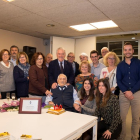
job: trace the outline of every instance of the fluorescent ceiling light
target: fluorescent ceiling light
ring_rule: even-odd
[[[133,39],[135,39],[135,37],[130,38]]]
[[[6,2],[11,2],[15,0],[2,0]]]
[[[82,25],[78,25],[70,26],[70,27],[76,30],[81,31],[92,30],[96,29],[96,28],[89,24],[80,24]]]
[[[99,29],[103,28],[107,28],[118,27],[118,25],[117,25],[111,20],[107,21],[104,21],[100,22],[90,23],[90,24]]]

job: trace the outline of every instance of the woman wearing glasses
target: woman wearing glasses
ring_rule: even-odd
[[[15,93],[15,87],[13,73],[14,66],[12,62],[9,61],[10,57],[10,53],[7,49],[3,49],[0,53],[0,99],[4,99],[6,98],[6,94],[8,93],[12,94],[10,93]]]
[[[40,52],[38,52],[34,54],[31,60],[31,66],[29,72],[29,97],[34,98],[42,98],[42,103],[44,103],[46,98],[47,93],[48,94],[52,94],[51,93],[49,90],[48,75],[48,70],[46,66],[45,65],[45,59],[44,55]]]
[[[116,74],[117,66],[118,65],[120,61],[117,55],[115,54],[117,53],[111,52],[110,52],[105,55],[103,60],[105,65],[106,65],[106,68],[104,68],[101,70],[100,79],[103,78],[104,78],[108,77],[110,86],[110,87],[113,94],[117,88]],[[114,93],[116,94],[117,94],[119,93]]]
[[[26,53],[25,52],[21,52],[17,54],[16,64],[17,64],[14,68],[14,78],[16,87],[17,97],[17,98],[24,97],[28,97],[28,93],[29,81],[29,74],[28,74],[30,66],[28,57]]]

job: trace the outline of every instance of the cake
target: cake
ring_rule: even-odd
[[[32,140],[32,136],[30,135],[21,134],[23,135],[19,138],[21,139],[30,140]]]
[[[0,140],[10,140],[10,134],[7,132],[2,132],[4,133],[0,133]]]
[[[48,113],[57,115],[61,114],[65,112],[65,108],[64,110],[60,104],[59,108],[57,105],[48,109]]]

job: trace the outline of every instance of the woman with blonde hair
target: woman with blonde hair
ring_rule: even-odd
[[[30,66],[28,57],[26,53],[25,52],[21,52],[17,54],[16,64],[17,64],[14,68],[14,77],[16,88],[17,94],[17,98],[24,97],[28,97],[28,93],[29,81],[29,74],[28,74]]]
[[[91,73],[91,67],[88,61],[82,61],[79,68],[81,72],[81,74],[77,75],[77,77],[75,79],[76,90],[79,91],[82,87],[84,79],[89,78],[90,78],[94,81],[93,82],[95,88],[97,84],[96,85],[97,81],[93,78],[95,78],[95,75]]]
[[[119,89],[118,88],[117,86],[116,75],[117,65],[118,65],[120,61],[117,55],[115,54],[117,53],[111,52],[110,52],[105,55],[103,60],[105,65],[106,65],[106,68],[104,68],[101,70],[100,79],[103,78],[104,78],[108,77],[110,85],[110,87],[113,94],[115,91],[115,90],[117,91],[116,92],[115,94],[117,95],[118,93],[118,91],[115,89]]]

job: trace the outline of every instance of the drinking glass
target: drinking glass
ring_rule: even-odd
[[[9,103],[10,96],[10,93],[6,93],[6,97]]]
[[[15,93],[12,93],[11,98],[12,96],[12,100],[15,100]]]

